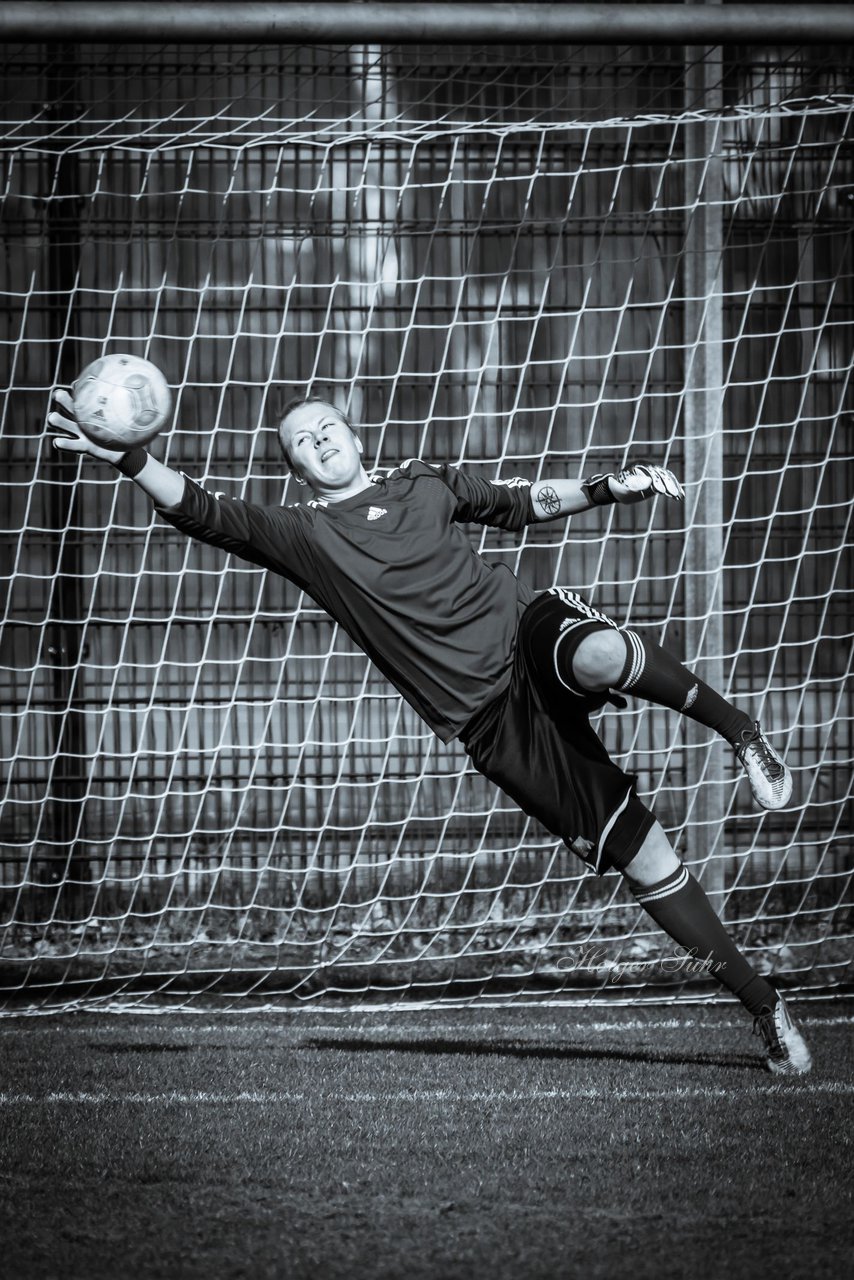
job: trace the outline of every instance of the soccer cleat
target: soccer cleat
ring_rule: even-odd
[[[794,1075],[805,1074],[811,1070],[812,1057],[804,1040],[791,1018],[782,996],[778,996],[777,1002],[773,1009],[765,1007],[754,1020],[754,1034],[761,1034],[767,1048],[766,1063],[769,1071],[775,1074]]]
[[[752,730],[745,730],[734,746],[736,755],[746,771],[754,797],[759,805],[768,810],[776,810],[784,807],[790,799],[793,785],[791,772],[763,734],[757,720]]]

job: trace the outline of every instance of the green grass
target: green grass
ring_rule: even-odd
[[[0,1022],[4,1271],[11,1277],[392,1277],[490,1277],[505,1280],[584,1276],[816,1276],[844,1274],[850,1254],[851,1111],[854,1092],[851,1009],[810,1004],[797,1008],[817,1058],[816,1070],[802,1081],[778,1082],[762,1070],[759,1044],[735,1007],[472,1010],[279,1015],[21,1018]]]

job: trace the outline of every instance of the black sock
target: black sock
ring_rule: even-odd
[[[742,733],[753,731],[753,723],[747,715],[728,702],[656,643],[633,632],[623,630],[622,634],[626,643],[627,657],[620,679],[615,688],[622,692],[641,697],[679,712],[717,732],[733,745],[739,741]]]
[[[736,996],[751,1014],[758,1015],[763,1008],[773,1008],[777,1001],[777,994],[774,988],[756,972],[739,950],[718,917],[700,884],[683,865],[677,871],[653,886],[640,886],[626,877],[635,898],[656,923],[696,961],[705,962],[708,973]],[[688,974],[699,972],[686,961],[684,972]],[[674,972],[680,972],[678,965],[673,965]]]

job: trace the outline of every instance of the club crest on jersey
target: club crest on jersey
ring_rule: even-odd
[[[372,521],[379,519],[387,514],[387,509],[371,506],[367,514],[367,520]]]

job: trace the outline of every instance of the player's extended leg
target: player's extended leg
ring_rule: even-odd
[[[583,689],[593,692],[611,689],[637,696],[677,711],[717,732],[729,742],[746,771],[756,801],[766,809],[781,809],[791,797],[792,779],[789,770],[763,734],[758,723],[730,703],[655,642],[632,631],[603,626],[584,635],[571,655],[572,676]]]
[[[802,1074],[810,1070],[811,1057],[805,1042],[792,1021],[783,999],[769,983],[755,971],[736,946],[718,917],[700,884],[680,861],[659,823],[655,821],[638,852],[622,872],[635,898],[660,928],[690,954],[708,963],[709,973],[737,997],[754,1018],[754,1029],[762,1035],[766,1045],[768,1068],[773,1072],[783,1074]]]

